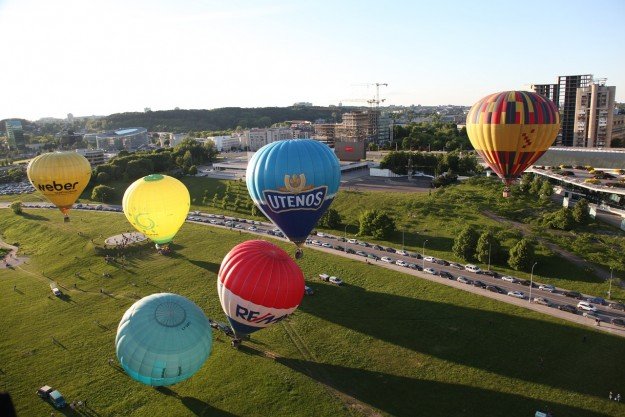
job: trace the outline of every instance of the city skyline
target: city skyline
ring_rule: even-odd
[[[310,102],[316,105],[358,105],[357,99],[372,99],[376,93],[374,83],[389,83],[379,89],[385,105],[471,105],[487,94],[503,90],[528,89],[530,84],[555,83],[558,75],[591,74],[616,87],[616,102],[625,102],[625,58],[617,51],[625,30],[618,20],[625,16],[625,2],[603,1],[601,12],[586,12],[581,2],[525,2],[523,8],[489,1],[474,5],[451,1],[435,5],[400,1],[385,6],[374,2],[317,2],[313,5],[299,1],[231,2],[197,1],[181,4],[171,1],[101,2],[22,0],[0,0],[0,36],[10,42],[4,56],[4,99],[0,103],[0,119],[21,118],[32,120],[48,117],[102,115],[143,110],[200,109],[227,107],[285,107],[297,102]]]

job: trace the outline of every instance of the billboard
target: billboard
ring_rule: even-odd
[[[362,160],[366,158],[365,143],[363,142],[343,142],[335,141],[334,147],[336,156],[338,157],[340,161],[358,161]]]

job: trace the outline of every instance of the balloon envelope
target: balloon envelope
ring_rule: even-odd
[[[467,116],[466,125],[468,136],[474,148],[497,175],[508,185],[522,174],[524,170],[538,160],[554,141],[559,131],[559,113],[554,103],[546,98],[535,93],[522,91],[505,91],[487,96],[474,104]]]
[[[328,146],[317,141],[306,139],[276,141],[264,146],[249,160],[246,176],[247,188],[252,199],[262,212],[278,226],[289,240],[299,245],[304,243],[311,231],[334,199],[340,184],[340,166],[337,158]]]
[[[190,205],[190,195],[185,185],[174,177],[158,174],[152,174],[135,181],[125,191],[122,203],[124,213],[129,222],[139,231],[158,244],[167,244],[171,241],[186,219]]]
[[[252,333],[280,321],[297,308],[304,294],[304,277],[301,270],[285,251],[270,242],[259,240],[245,241],[234,247],[223,260],[218,274],[217,287],[221,305],[235,332],[239,336]]]
[[[27,174],[30,181],[34,188],[42,194],[46,198],[60,209],[63,214],[67,215],[72,206],[86,187],[91,177],[91,166],[87,159],[83,156],[75,152],[54,152],[40,155],[31,160],[27,168]]]
[[[124,314],[119,324],[115,341],[117,357],[124,370],[134,379],[147,385],[160,386],[175,384],[188,378],[198,371],[211,353],[212,345],[212,330],[209,322],[201,309],[191,301],[179,295],[167,293],[159,293],[145,297],[133,304]]]

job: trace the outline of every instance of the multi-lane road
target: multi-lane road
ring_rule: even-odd
[[[305,250],[320,250],[337,256],[341,256],[369,263],[373,266],[388,268],[418,277],[507,302],[586,325],[597,326],[597,321],[592,317],[584,317],[583,311],[577,308],[579,301],[594,297],[590,295],[582,295],[578,298],[565,295],[570,292],[559,287],[551,291],[539,289],[540,282],[533,282],[530,301],[530,283],[525,280],[519,280],[496,273],[477,273],[464,269],[464,265],[451,263],[408,251],[404,252],[396,248],[385,247],[358,240],[318,233],[310,236]],[[267,235],[279,239],[284,239],[283,235],[273,224],[245,219],[207,213],[194,212],[189,214],[187,220],[191,222],[261,235]],[[612,319],[625,319],[625,313],[618,304],[604,305],[592,303],[597,308],[596,315],[600,321],[599,329],[625,337],[625,327],[612,324]],[[121,207],[112,205],[81,205],[75,209],[121,212]],[[44,203],[24,203],[24,208],[55,208]],[[521,292],[524,298],[516,298],[506,294],[514,291]],[[533,302],[538,297],[545,299],[544,304]],[[434,270],[434,274],[421,271],[425,268]],[[466,283],[457,280],[460,276],[468,279]],[[0,208],[6,208],[9,204],[0,204]],[[319,273],[326,272],[332,275],[332,271],[319,271]],[[561,310],[568,308],[572,311]]]

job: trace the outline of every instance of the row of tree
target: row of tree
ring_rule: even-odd
[[[400,148],[403,150],[426,150],[430,151],[473,150],[465,128],[458,129],[456,123],[445,123],[438,121],[433,122],[428,122],[412,123],[405,126],[398,125],[394,126],[393,136],[395,140],[391,144],[391,148]]]
[[[388,169],[397,174],[404,175],[408,175],[409,166],[413,174],[418,171],[436,176],[449,171],[456,174],[465,175],[471,175],[481,171],[482,169],[474,155],[470,153],[464,153],[456,151],[443,153],[413,152],[400,151],[387,153],[380,163],[380,168],[384,169]]]

